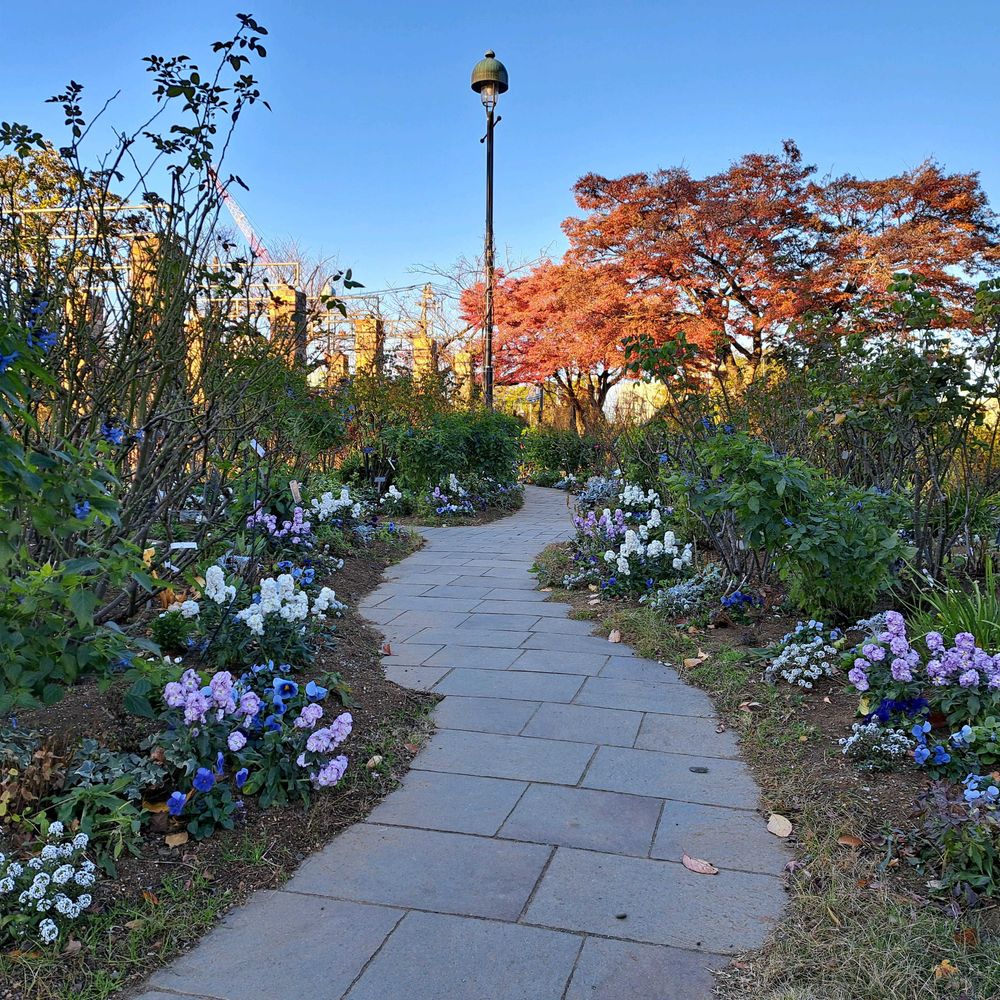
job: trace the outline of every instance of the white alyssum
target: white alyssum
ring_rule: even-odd
[[[45,843],[38,854],[23,864],[0,853],[0,924],[7,935],[15,939],[30,939],[47,946],[57,941],[64,926],[80,918],[93,901],[88,891],[96,882],[96,865],[83,856],[88,844],[88,836],[81,833],[67,841],[62,823],[57,822],[50,825]]]
[[[319,498],[313,498],[310,502],[315,518],[322,522],[330,520],[331,518],[349,516],[357,520],[361,520],[365,512],[363,504],[352,498],[348,487],[344,486],[337,497],[328,491],[321,494]]]
[[[236,598],[236,587],[226,584],[224,572],[220,566],[214,565],[208,568],[205,574],[204,596],[218,604],[229,604]]]

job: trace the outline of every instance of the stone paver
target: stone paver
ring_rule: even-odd
[[[381,630],[391,650],[384,658],[385,675],[405,686],[443,695],[432,716],[439,728],[395,790],[364,821],[344,831],[302,864],[283,890],[257,894],[186,955],[155,974],[141,1000],[189,997],[195,1000],[291,1000],[302,996],[343,1000],[708,1000],[713,986],[709,970],[725,964],[725,956],[759,946],[782,909],[785,847],[765,831],[756,787],[739,759],[735,734],[719,731],[710,700],[669,667],[636,656],[629,647],[591,635],[591,623],[569,619],[567,605],[546,601],[529,572],[538,551],[573,531],[564,493],[527,488],[525,510],[486,526],[426,528],[427,546],[387,572],[386,582],[362,602],[363,613]],[[715,862],[718,876],[696,876],[679,863],[684,852]]]
[[[540,845],[514,842],[462,834],[377,825],[366,821],[344,831],[325,849],[307,859],[286,886],[286,891],[474,916],[516,920],[549,858],[550,848]]]
[[[717,964],[708,957],[677,949],[597,938],[588,938],[576,966],[565,1000],[679,1000],[709,1000],[714,994],[710,967]]]
[[[404,915],[402,910],[267,890],[254,896],[250,903],[231,912],[220,925],[192,950],[152,976],[151,984],[157,988],[227,1000],[271,1000],[292,983],[299,996],[340,996]],[[325,964],[315,959],[335,942],[338,961]],[[251,958],[266,941],[267,951],[266,961],[256,962]]]
[[[438,914],[410,913],[349,994],[347,1000],[527,1000],[561,997],[582,944],[578,937],[560,932],[491,921],[474,921]]]
[[[412,765],[423,769],[574,785],[581,779],[596,746],[583,743],[467,731],[439,730]]]
[[[716,876],[695,876],[680,864],[559,847],[524,915],[528,923],[656,944],[730,954],[761,945],[766,938],[770,918],[779,912],[785,895],[779,879],[770,876],[727,871]]]

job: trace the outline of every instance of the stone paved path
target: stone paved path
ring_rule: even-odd
[[[670,669],[591,635],[588,623],[569,620],[566,606],[545,601],[529,572],[535,553],[572,530],[563,494],[530,488],[522,512],[483,527],[425,529],[428,545],[396,567],[362,607],[393,645],[384,662],[388,676],[402,684],[445,695],[434,714],[439,728],[402,783],[371,815],[307,860],[281,891],[259,893],[192,951],[155,975],[141,1000],[185,996],[247,1000],[658,1000],[698,1000],[711,996],[710,968],[724,966],[727,955],[760,945],[783,904],[783,847],[765,831],[754,783],[739,759],[732,733],[717,734],[710,700]],[[694,875],[679,863],[685,851],[723,869],[716,877]]]

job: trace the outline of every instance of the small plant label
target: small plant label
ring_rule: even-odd
[[[300,484],[298,481],[293,480],[289,482],[289,487],[293,500],[297,503],[301,503],[302,498]]]

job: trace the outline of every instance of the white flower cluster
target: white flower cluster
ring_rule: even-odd
[[[313,615],[324,620],[328,611],[338,617],[346,608],[346,605],[339,601],[336,597],[335,591],[328,587],[324,586],[314,600],[312,609]]]
[[[236,619],[243,622],[252,634],[259,636],[264,634],[267,616],[276,615],[288,623],[305,620],[309,611],[309,603],[307,594],[296,587],[296,582],[292,574],[282,574],[275,578],[269,577],[261,580],[258,600],[236,614]]]
[[[218,604],[229,604],[236,598],[236,587],[226,584],[224,572],[220,566],[214,565],[208,568],[205,574],[205,583],[203,591],[205,597]]]
[[[693,557],[692,545],[688,543],[681,548],[672,529],[664,532],[662,539],[656,538],[646,541],[649,535],[649,529],[645,523],[637,529],[627,528],[623,541],[618,550],[610,549],[605,552],[604,557],[606,563],[615,563],[618,573],[625,576],[631,575],[633,567],[633,559],[637,562],[643,559],[658,560],[669,559],[674,570],[679,571],[691,565]]]
[[[448,477],[447,484],[448,488],[451,493],[463,497],[467,495],[467,491],[462,487],[457,477],[453,472]]]
[[[798,622],[794,631],[783,636],[781,653],[766,667],[764,678],[773,683],[779,677],[790,683],[810,690],[814,683],[822,677],[833,676],[837,669],[840,654],[837,645],[842,635],[838,630],[826,630],[822,622],[811,620],[807,622]]]
[[[885,769],[912,756],[915,745],[914,739],[906,731],[883,727],[875,719],[868,722],[853,724],[851,736],[838,740],[844,754],[856,760],[860,766],[869,769]]]
[[[268,616],[276,615],[286,622],[291,623],[305,621],[310,613],[310,604],[308,594],[297,586],[297,582],[291,574],[282,574],[275,578],[269,577],[261,580],[258,599],[235,615],[236,619],[244,623],[253,635],[261,636],[265,633]],[[312,601],[312,612],[315,617],[324,620],[328,611],[338,615],[347,607],[337,600],[334,590],[324,586]]]
[[[403,499],[403,495],[393,483],[387,489],[380,502],[384,503],[388,501],[397,502]]]
[[[359,521],[365,513],[364,506],[360,501],[356,501],[352,498],[348,486],[343,486],[338,497],[331,492],[324,492],[319,498],[315,498],[310,501],[315,517],[322,522],[330,520],[331,518],[349,516]]]
[[[633,484],[625,484],[618,497],[619,503],[622,509],[637,511],[656,510],[661,506],[661,499],[659,494],[651,488],[647,493],[642,490],[641,486]]]
[[[7,930],[17,936],[34,938],[47,945],[58,940],[61,924],[78,919],[93,901],[89,891],[96,883],[96,865],[82,856],[88,845],[88,836],[80,832],[70,840],[65,839],[63,823],[55,822],[49,826],[46,843],[38,854],[23,864],[0,853],[0,926],[7,925]]]

